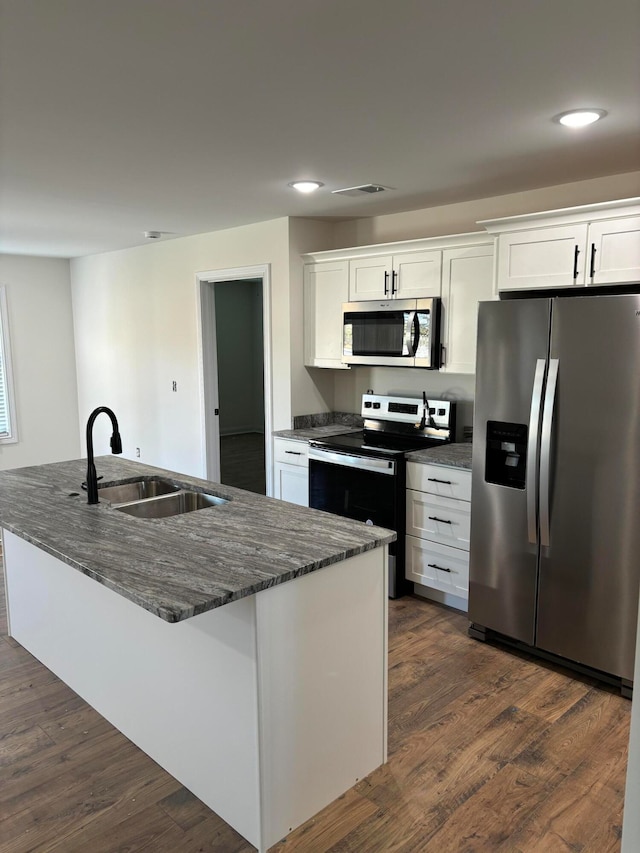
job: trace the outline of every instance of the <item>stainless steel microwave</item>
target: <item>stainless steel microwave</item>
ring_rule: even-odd
[[[343,304],[343,335],[342,362],[354,365],[403,366],[436,369],[440,368],[440,323],[441,305],[439,297],[421,299],[353,302]]]

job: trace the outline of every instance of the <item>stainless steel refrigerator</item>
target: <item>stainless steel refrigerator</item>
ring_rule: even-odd
[[[470,635],[482,638],[492,632],[620,679],[624,693],[632,686],[640,578],[640,294],[518,299],[481,303],[479,315],[472,483],[469,605]]]

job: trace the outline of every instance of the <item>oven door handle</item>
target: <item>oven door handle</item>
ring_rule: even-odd
[[[396,463],[389,460],[370,457],[364,457],[310,446],[309,451],[309,461],[316,461],[364,470],[391,476],[395,475]]]

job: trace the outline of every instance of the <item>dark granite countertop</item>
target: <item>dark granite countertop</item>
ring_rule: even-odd
[[[163,519],[139,519],[120,512],[105,501],[90,507],[79,485],[85,479],[86,459],[0,472],[0,525],[166,621],[177,622],[395,540],[394,532],[252,493],[111,456],[96,458],[97,475],[104,475],[100,485],[145,476],[160,476],[191,489],[213,493],[230,501],[226,504]]]
[[[361,415],[345,412],[325,412],[321,413],[293,416],[293,429],[274,431],[272,436],[305,442],[330,436],[362,430],[363,425],[363,419]]]
[[[277,438],[281,438],[306,442],[316,439],[320,439],[335,435],[359,431],[357,427],[350,426],[343,424],[333,423],[326,425],[301,428],[297,429],[274,431],[273,436]]]
[[[440,447],[436,447],[410,452],[406,454],[406,459],[413,462],[428,464],[434,464],[452,467],[471,469],[472,465],[472,443],[451,443]]]

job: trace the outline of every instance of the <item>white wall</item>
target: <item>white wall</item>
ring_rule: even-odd
[[[334,226],[331,222],[300,218],[290,218],[289,223],[290,273],[291,290],[290,297],[291,390],[293,415],[312,414],[335,410],[334,401],[334,370],[305,367],[303,331],[304,320],[303,297],[303,264],[301,255],[306,252],[334,248]]]
[[[541,188],[534,190],[364,219],[359,219],[337,223],[334,229],[335,249],[391,241],[462,233],[484,230],[476,223],[481,220],[640,196],[640,171]]]
[[[0,445],[0,469],[5,469],[77,458],[80,454],[81,439],[79,427],[69,265],[68,260],[10,255],[0,255],[0,283],[6,286],[14,381],[18,443]]]
[[[196,273],[270,263],[272,284],[271,317],[274,429],[290,428],[292,415],[334,410],[359,411],[361,392],[372,386],[377,392],[442,394],[464,402],[459,407],[459,428],[472,421],[473,377],[442,376],[427,371],[358,368],[349,372],[303,367],[303,298],[301,253],[343,246],[477,230],[476,220],[640,194],[640,172],[615,176],[424,210],[340,223],[297,218],[277,220],[73,260],[71,270],[81,424],[96,405],[111,405],[121,421],[125,455],[133,459],[138,446],[143,460],[187,473],[203,474],[202,413],[200,394]],[[108,423],[105,417],[96,423],[96,452],[108,452]],[[173,380],[178,382],[177,394],[170,391]]]
[[[271,264],[271,316],[274,429],[285,429],[291,426],[291,380],[288,224],[285,218],[243,227],[155,243],[131,249],[71,260],[71,272],[78,380],[79,408],[81,422],[96,405],[107,405],[114,409],[120,423],[124,456],[135,459],[135,447],[140,447],[142,461],[193,475],[204,475],[200,369],[197,273],[266,264]],[[98,418],[95,431],[95,454],[108,452],[109,424],[107,418]],[[172,391],[172,381],[177,381],[177,392]]]

